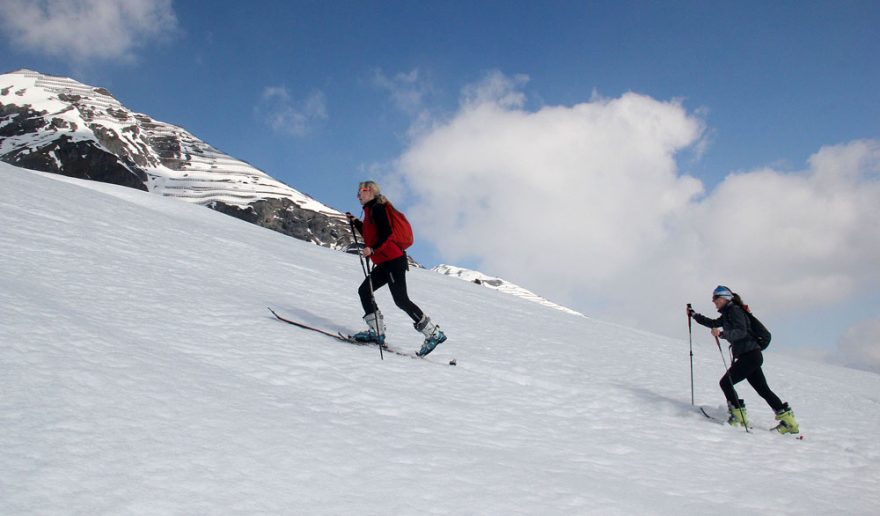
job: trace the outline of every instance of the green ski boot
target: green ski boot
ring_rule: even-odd
[[[747,424],[747,411],[743,400],[739,400],[739,407],[736,406],[729,402],[728,403],[728,411],[729,413],[728,424],[732,426],[741,426],[745,427]]]
[[[774,429],[782,434],[799,434],[799,426],[794,416],[793,412],[787,403],[784,403],[783,408],[776,412],[775,418],[779,423]]]

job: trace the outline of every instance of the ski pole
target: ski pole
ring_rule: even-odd
[[[688,324],[689,336],[690,358],[690,370],[691,390],[692,406],[696,405],[695,404],[694,393],[694,383],[693,360],[692,333],[692,317],[691,315],[692,307],[689,302],[687,305]]]
[[[726,375],[731,387],[735,391],[735,387],[734,383],[730,374],[730,370],[727,366],[727,363],[725,358],[721,347],[719,338],[715,336],[715,341],[721,355],[722,361],[726,370]],[[741,406],[736,407],[740,412],[740,416],[742,417],[745,429],[747,433],[750,433],[748,426],[748,422],[746,418],[745,414]],[[736,403],[739,405],[739,402]]]
[[[379,335],[383,337],[382,341],[379,345],[380,355],[380,359],[384,361],[384,353],[383,349],[384,343],[384,330],[383,325],[379,318],[379,312],[377,303],[375,297],[372,281],[372,272],[375,266],[371,266],[368,262],[367,267],[369,273],[367,279],[370,289],[374,318]]]
[[[375,324],[377,330],[381,330],[379,320],[378,307],[375,298],[371,275],[372,271],[368,269],[369,265],[365,263],[365,261],[360,251],[358,254],[361,267],[369,286]],[[350,217],[349,221],[353,239],[355,244],[357,244],[356,230],[352,220]],[[379,344],[380,355],[380,359],[384,360],[383,344]]]

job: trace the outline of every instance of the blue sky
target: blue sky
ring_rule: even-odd
[[[39,1],[7,0],[0,7],[0,70],[29,68],[105,87],[128,107],[183,127],[204,140],[340,210],[356,211],[355,183],[364,178],[379,179],[422,228],[413,254],[428,266],[448,261],[499,275],[587,313],[672,335],[681,324],[680,315],[648,315],[688,299],[708,313],[707,293],[722,281],[746,293],[790,340],[821,349],[854,347],[853,360],[873,361],[880,337],[880,280],[872,265],[879,256],[876,198],[880,117],[880,2],[852,2],[411,2]],[[567,221],[563,233],[545,232],[551,213]],[[730,231],[745,208],[749,231]],[[833,217],[810,218],[827,208]],[[828,241],[828,248],[798,248]],[[847,343],[868,340],[874,348]],[[772,260],[758,248],[774,250]]]

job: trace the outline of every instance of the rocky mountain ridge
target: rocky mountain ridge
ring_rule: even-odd
[[[203,205],[261,226],[326,247],[345,250],[353,242],[345,215],[288,186],[249,164],[223,153],[181,128],[129,110],[103,88],[86,85],[69,78],[50,76],[27,69],[0,75],[0,160],[24,168],[117,184]]]

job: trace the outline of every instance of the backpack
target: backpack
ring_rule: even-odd
[[[390,238],[403,252],[413,244],[414,238],[411,226],[404,214],[395,209],[389,201],[385,205],[387,215],[391,229],[391,234]]]
[[[762,351],[768,347],[771,340],[771,333],[746,307],[745,312],[749,321],[750,328],[749,332],[759,345]]]

